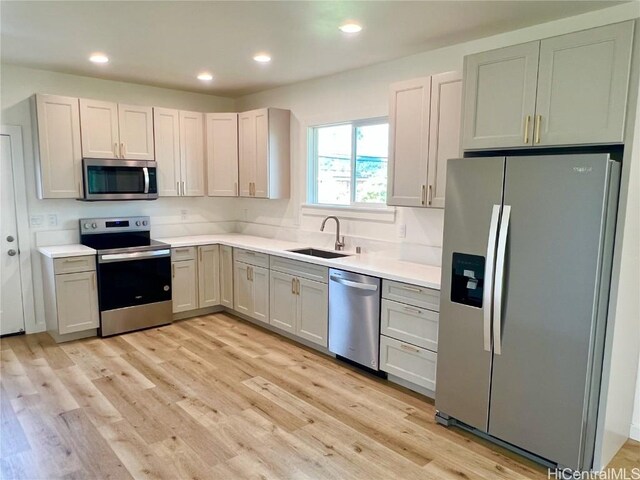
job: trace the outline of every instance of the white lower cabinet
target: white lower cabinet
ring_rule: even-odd
[[[269,272],[268,268],[251,265],[241,262],[235,261],[234,274],[234,309],[238,312],[265,323],[269,323]]]
[[[58,334],[65,334],[73,333],[84,330],[98,328],[99,324],[99,316],[97,292],[97,279],[95,270],[85,272],[56,275],[55,282],[58,319]]]
[[[233,251],[232,247],[220,245],[220,304],[229,308],[233,308],[234,304],[233,283],[234,272],[233,263]]]
[[[295,333],[296,327],[297,307],[296,282],[296,278],[292,275],[271,271],[270,276],[270,324],[285,331]]]
[[[328,333],[328,285],[302,278],[298,278],[298,305],[296,334],[299,336],[322,346],[327,347]]]
[[[196,259],[185,260],[172,262],[172,291],[173,313],[178,313],[196,309],[198,308],[198,277]]]
[[[220,257],[218,245],[198,246],[198,308],[205,308],[215,306],[220,304],[220,278],[219,274],[220,268]]]
[[[439,313],[426,309],[389,300],[383,298],[381,310],[381,334],[419,346],[437,352],[438,325]]]
[[[380,365],[382,370],[412,383],[435,392],[436,386],[436,362],[437,354],[429,350],[417,347],[413,345],[382,335],[380,338]]]

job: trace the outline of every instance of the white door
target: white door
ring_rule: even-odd
[[[193,310],[198,308],[197,269],[195,260],[186,260],[184,261],[172,262],[172,293],[173,313],[176,313]]]
[[[98,328],[99,324],[99,314],[96,271],[55,275],[57,312],[58,316],[58,331],[60,335]]]
[[[80,118],[82,149],[82,154],[83,158],[105,158],[109,159],[118,158],[123,158],[121,154],[121,148],[119,140],[118,119],[118,109],[116,103],[85,99],[80,99]]]
[[[269,112],[267,108],[256,111],[255,118],[255,149],[256,153],[255,162],[255,177],[253,191],[253,196],[260,198],[268,198],[269,194]]]
[[[253,308],[253,287],[250,278],[251,268],[249,265],[239,262],[235,262],[234,267],[234,310],[249,316],[252,316]]]
[[[220,303],[225,306],[231,308],[234,306],[233,301],[234,296],[233,291],[233,260],[232,247],[220,245]]]
[[[323,283],[313,281],[302,278],[298,278],[298,290],[297,335],[305,339],[327,348],[328,330],[328,285]]]
[[[4,134],[0,136],[1,141],[0,160],[0,246],[0,335],[4,335],[24,331],[25,326],[22,297],[19,247],[18,243],[12,151],[12,138]]]
[[[37,166],[39,175],[37,184],[39,198],[78,198],[82,196],[82,160],[79,103],[78,98],[37,94],[36,99],[36,108],[39,158]]]
[[[199,301],[199,308],[204,308],[218,305],[220,302],[220,283],[219,278],[220,264],[219,249],[218,245],[198,246],[198,279]]]
[[[538,130],[535,135],[535,145],[556,145],[612,143],[622,143],[623,139],[631,56],[633,29],[633,21],[621,23],[550,38],[541,41],[535,123]]]
[[[256,132],[255,111],[252,111],[239,114],[238,126],[239,136],[238,140],[239,150],[239,196],[244,197],[249,197],[253,196],[253,185],[255,181],[256,171]]]
[[[207,191],[209,196],[237,196],[238,180],[238,113],[212,113],[206,115],[207,181]]]
[[[296,329],[297,303],[296,277],[275,271],[271,271],[270,276],[270,313],[269,311],[270,324],[283,330],[294,333]]]
[[[204,165],[205,161],[204,156],[204,114],[197,112],[180,111],[180,138],[181,158],[182,196],[204,196]]]
[[[428,182],[427,183],[427,207],[444,208],[447,160],[451,158],[459,158],[461,154],[461,128],[462,76],[455,71],[432,76],[431,113],[429,143]]]
[[[537,77],[540,42],[536,41],[472,55],[465,57],[464,78],[464,91],[463,146],[464,150],[495,148],[532,146],[533,118],[535,111]]]
[[[253,285],[253,311],[251,315],[254,318],[265,323],[269,323],[269,270],[266,268],[251,266],[251,281]]]
[[[387,204],[398,206],[425,206],[426,200],[426,191],[430,117],[431,77],[427,77],[393,84],[390,88],[389,121],[389,151]]]
[[[124,158],[135,160],[149,160],[151,161],[155,159],[154,148],[153,123],[153,108],[149,107],[118,104],[119,134],[122,154]]]
[[[178,110],[159,108],[154,108],[154,131],[155,151],[157,166],[157,174],[158,192],[159,196],[176,196],[180,195],[181,168],[180,155],[180,129],[179,114]]]

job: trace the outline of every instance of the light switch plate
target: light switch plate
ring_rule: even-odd
[[[53,227],[57,226],[58,223],[57,214],[48,214],[47,217],[47,224],[49,227]]]
[[[43,226],[44,222],[44,215],[31,215],[30,218],[30,225],[33,227],[39,227]]]

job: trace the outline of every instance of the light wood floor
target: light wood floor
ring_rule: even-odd
[[[456,429],[447,429],[434,423],[434,403],[408,391],[362,373],[276,335],[221,313],[174,323],[170,326],[104,339],[87,339],[57,346],[46,333],[1,339],[1,478],[126,479],[130,478],[199,479],[440,479],[493,478],[508,479],[547,478],[544,468]],[[640,444],[630,441],[615,459],[612,466],[627,467],[640,465]]]

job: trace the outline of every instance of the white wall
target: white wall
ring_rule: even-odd
[[[30,217],[42,215],[44,222],[42,226],[31,227],[32,246],[77,242],[78,219],[83,217],[104,216],[148,215],[152,217],[152,232],[156,237],[170,235],[227,231],[235,228],[235,202],[229,199],[199,198],[165,198],[149,202],[106,202],[90,203],[67,199],[39,200],[36,195],[35,168],[29,98],[36,93],[46,93],[90,98],[127,103],[209,112],[234,110],[235,103],[233,99],[140,85],[58,73],[2,64],[0,75],[0,92],[2,112],[0,123],[4,125],[19,125],[22,129],[28,208]],[[44,329],[44,317],[39,254],[31,252],[36,308],[36,326],[27,326],[28,331]],[[55,216],[55,224],[48,225],[49,215]]]

